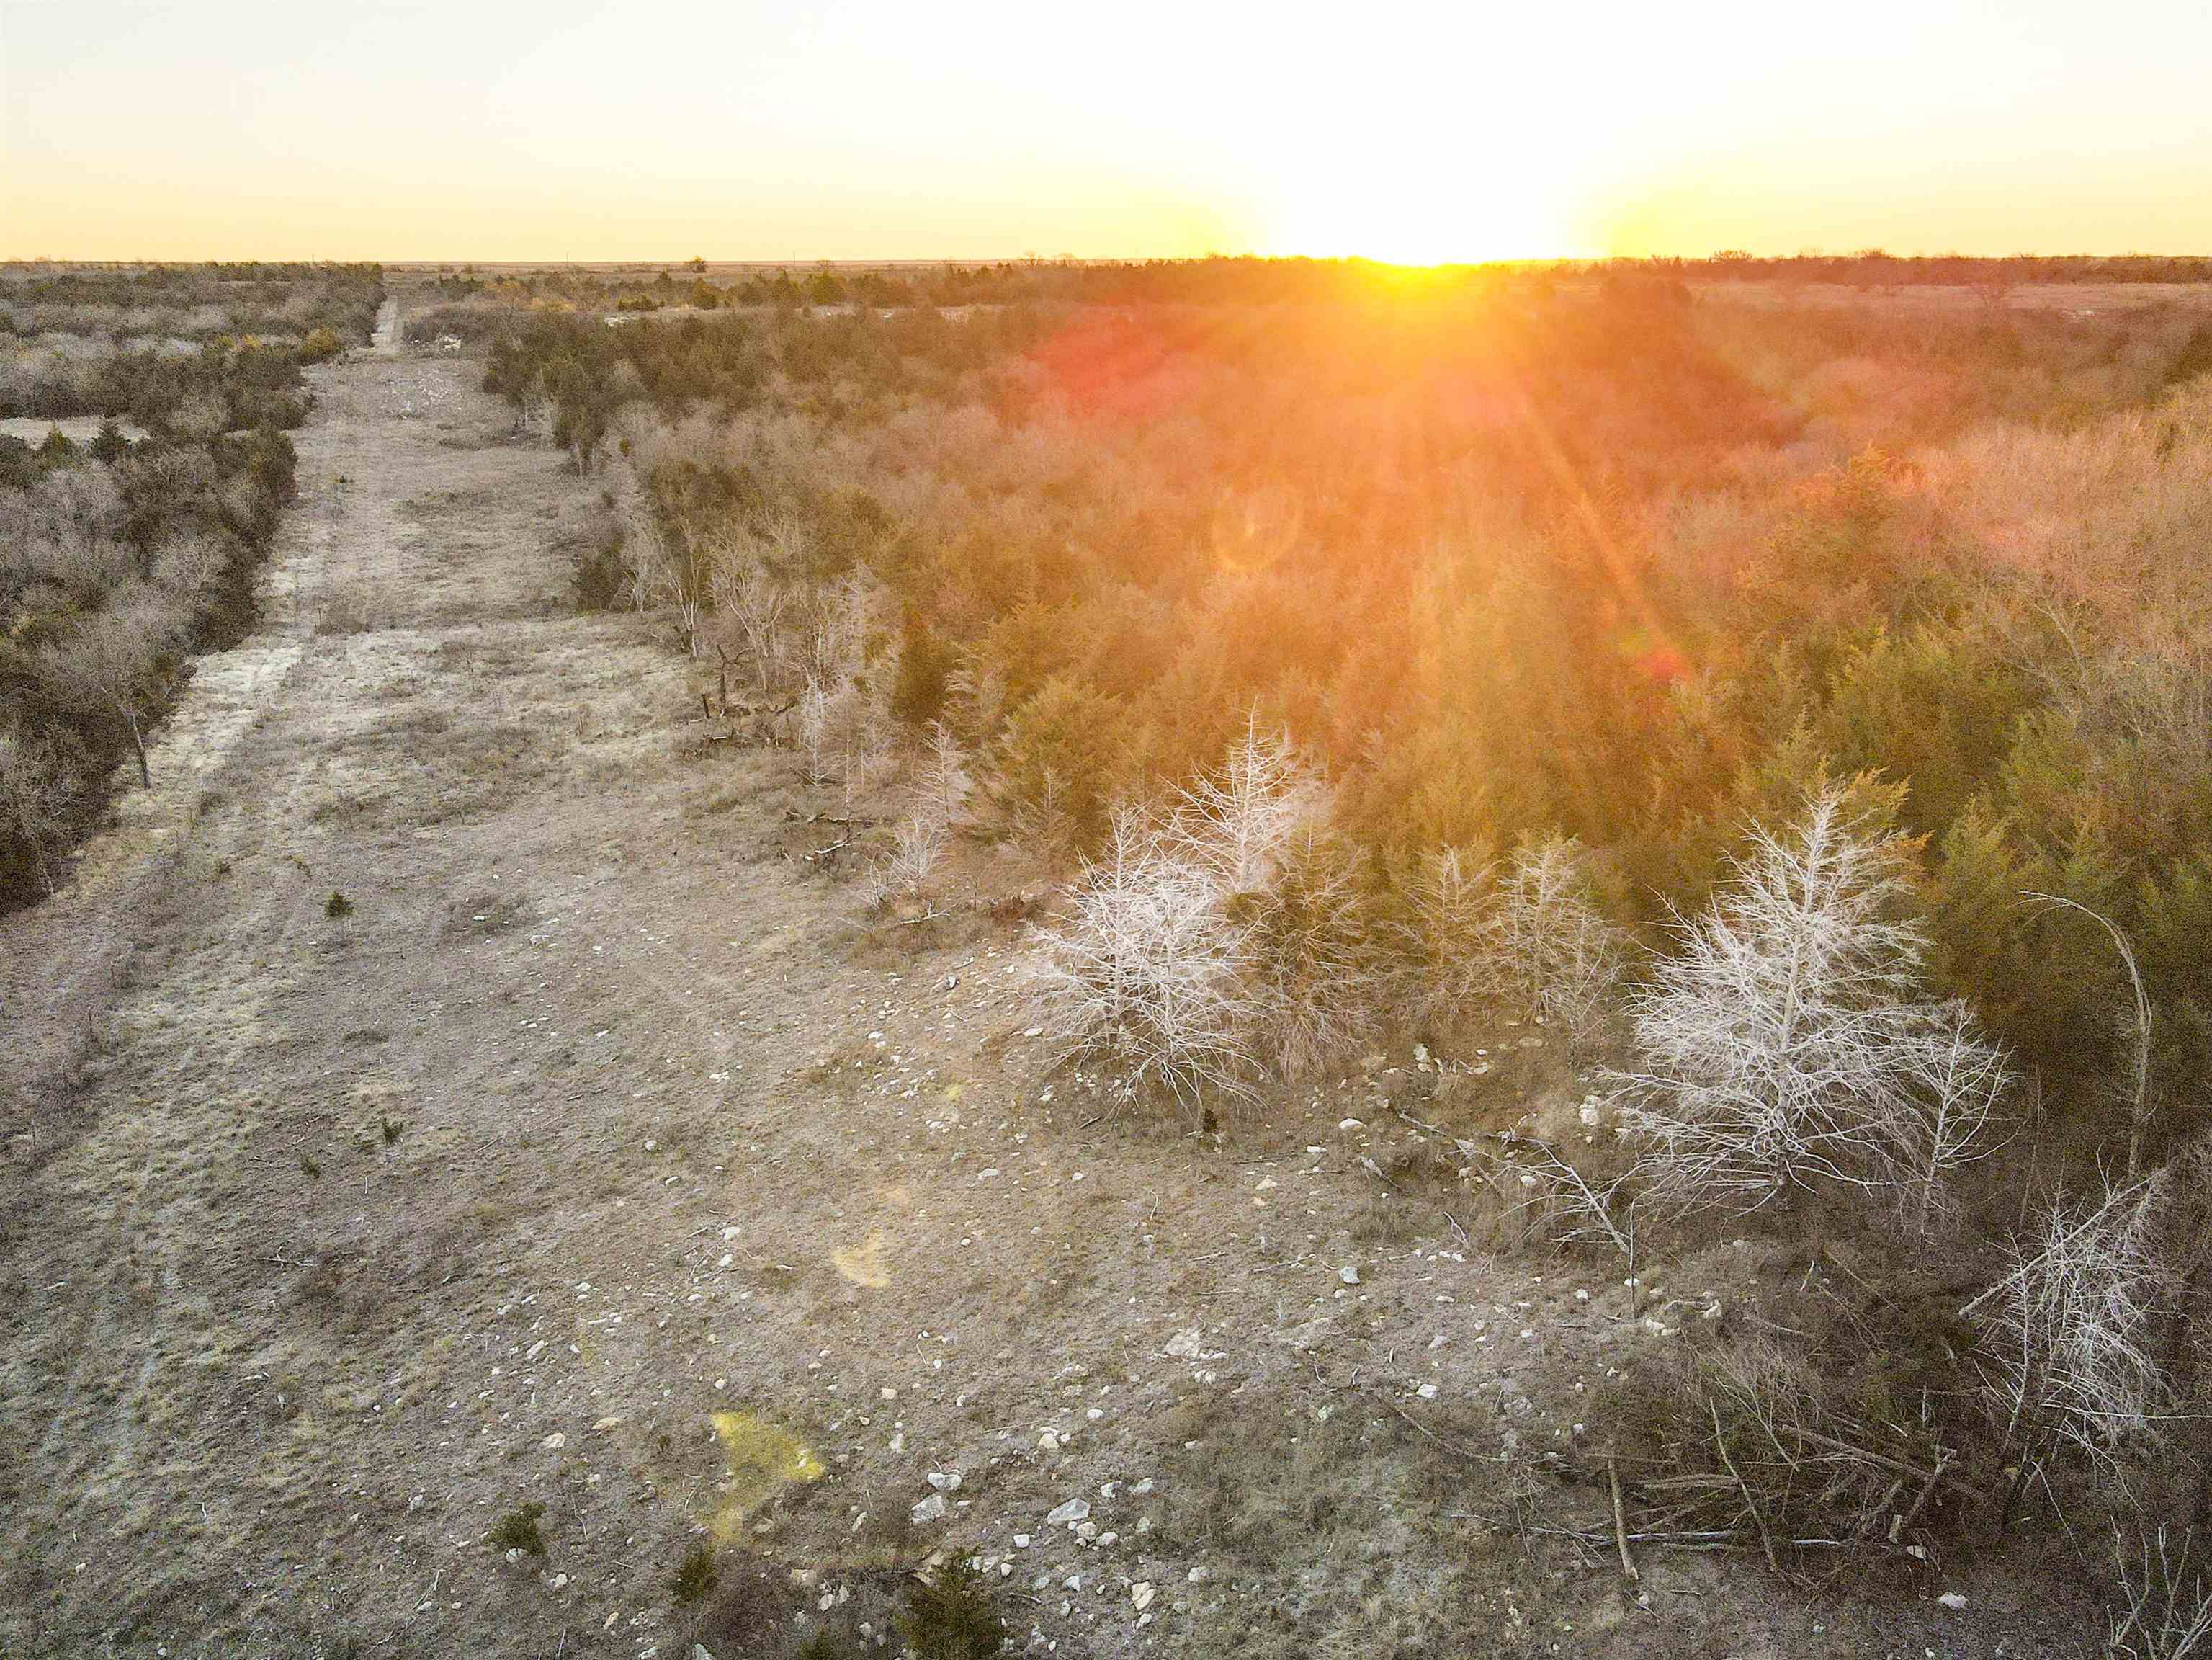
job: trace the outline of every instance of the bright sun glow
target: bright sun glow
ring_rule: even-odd
[[[1401,188],[1369,191],[1363,198],[1332,192],[1284,216],[1275,240],[1286,251],[1320,256],[1358,256],[1394,265],[1430,265],[1547,257],[1572,249],[1573,240],[1556,217],[1534,202],[1468,199],[1448,203]]]
[[[1385,180],[1326,179],[1310,182],[1301,198],[1270,217],[1270,240],[1279,250],[1319,256],[1358,256],[1388,263],[1423,265],[1550,257],[1578,251],[1579,239],[1531,182],[1503,190],[1483,180],[1431,174]]]
[[[2212,155],[2196,72],[2212,51],[2212,8],[2157,0],[2130,29],[2087,33],[2062,0],[2016,0],[2000,28],[1971,0],[1869,0],[1845,30],[1820,11],[1719,0],[1687,14],[1607,0],[1571,9],[1382,0],[1356,15],[1131,0],[1109,18],[994,0],[959,0],[949,12],[860,0],[796,7],[753,0],[674,0],[643,30],[606,0],[510,0],[315,9],[247,0],[161,8],[119,0],[9,6],[0,0],[0,254],[69,256],[842,259],[1308,253],[1416,263],[1711,250],[2106,251],[2212,244]]]

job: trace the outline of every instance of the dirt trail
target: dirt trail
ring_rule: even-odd
[[[729,1547],[820,1572],[819,1590],[951,1541],[988,1562],[1018,1637],[1071,1654],[1181,1653],[1196,1620],[1243,1618],[1174,1499],[1185,1450],[1241,1416],[1347,1410],[1391,1428],[1435,1410],[1491,1447],[1562,1434],[1520,1386],[1568,1363],[1607,1304],[1464,1248],[1427,1204],[1394,1199],[1361,1159],[1392,1160],[1390,1113],[1366,1084],[1224,1149],[1117,1122],[1045,1083],[1017,1000],[1013,933],[888,964],[854,952],[849,893],[802,879],[783,849],[789,757],[763,750],[682,759],[693,698],[684,665],[632,617],[574,614],[560,544],[599,490],[508,426],[466,362],[403,355],[387,313],[373,354],[325,367],[260,631],[202,668],[154,755],[155,790],[130,795],[70,893],[5,925],[5,1041],[15,1055],[91,1055],[47,1083],[0,1215],[9,1333],[0,1362],[0,1651],[42,1654],[689,1654],[670,1575],[703,1524]],[[546,1560],[509,1562],[487,1535],[525,1500],[543,1504]],[[1354,1582],[1300,1594],[1356,1598],[1391,1572],[1385,1517]],[[1089,1539],[1046,1516],[1077,1498],[1091,1508]],[[962,1474],[934,1517],[930,1472]],[[1502,1594],[1496,1617],[1539,1634]]]

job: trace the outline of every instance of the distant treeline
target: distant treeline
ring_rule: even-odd
[[[368,337],[382,292],[382,268],[374,265],[258,265],[241,264],[117,270],[15,268],[0,271],[0,336],[67,335],[121,340],[150,337],[195,342],[225,336],[296,342],[321,329],[344,341]]]
[[[1873,251],[1843,256],[1803,255],[1778,259],[1725,252],[1710,258],[1504,263],[1411,269],[1358,259],[1216,258],[1135,261],[1019,260],[974,265],[857,266],[824,264],[759,270],[716,283],[699,260],[643,277],[568,267],[486,277],[468,269],[441,271],[434,281],[441,298],[479,296],[620,310],[650,310],[667,307],[931,304],[946,306],[1055,301],[1096,304],[1337,302],[1401,295],[1411,283],[1447,293],[1541,292],[1559,284],[1656,277],[1688,283],[1753,282],[1864,288],[1965,286],[1991,295],[2014,287],[2052,283],[2193,283],[2212,282],[2212,257],[2021,257],[1990,260],[1958,256],[1898,256]]]
[[[296,427],[305,417],[297,368],[368,340],[383,295],[378,266],[182,267],[112,277],[82,271],[41,281],[0,285],[0,335],[66,337],[55,342],[33,338],[27,350],[0,362],[0,416],[55,419],[87,414],[133,421],[161,435],[187,408],[189,427],[215,422],[215,430]],[[289,283],[276,274],[289,268],[298,274]],[[6,464],[20,471],[20,456]]]
[[[0,270],[0,292],[11,298],[108,306],[173,302],[248,285],[266,288],[281,299],[305,285],[376,284],[383,280],[380,265],[319,262],[218,262],[207,264],[98,266],[33,262]]]

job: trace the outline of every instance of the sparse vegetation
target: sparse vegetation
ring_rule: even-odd
[[[684,1608],[699,1602],[714,1591],[720,1578],[712,1547],[705,1541],[695,1540],[689,1545],[670,1583],[676,1604]]]
[[[495,1548],[503,1551],[519,1551],[541,1560],[547,1554],[539,1524],[547,1509],[542,1502],[527,1501],[504,1515],[491,1532],[490,1540]]]
[[[899,1630],[918,1660],[988,1660],[999,1654],[1007,1633],[972,1560],[959,1556],[940,1569],[933,1581],[917,1582],[908,1591],[906,1608],[899,1620]]]

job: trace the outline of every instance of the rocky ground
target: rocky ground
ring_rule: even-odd
[[[1990,1617],[1807,1596],[1705,1557],[1652,1566],[1640,1584],[1522,1523],[1589,1514],[1550,1468],[1617,1355],[1718,1310],[1726,1265],[1684,1267],[1636,1310],[1607,1262],[1494,1253],[1453,1139],[1537,1111],[1579,1128],[1577,1060],[1534,1031],[1504,1030],[1454,1063],[1393,1055],[1216,1135],[1108,1109],[1094,1082],[1049,1068],[1024,1003],[1024,926],[980,909],[921,929],[868,926],[858,892],[804,860],[812,808],[787,752],[725,744],[704,751],[690,667],[635,617],[576,613],[567,577],[605,487],[510,427],[466,360],[393,347],[313,371],[319,407],[301,439],[301,491],[252,640],[205,663],[154,755],[155,789],[130,794],[60,900],[0,922],[0,1031],[18,1061],[0,1238],[9,1337],[0,1358],[0,1651],[10,1655],[780,1655],[824,1625],[881,1649],[909,1574],[963,1554],[979,1560],[1018,1648],[1072,1655],[1805,1654],[2039,1652],[2034,1586],[1975,1586]],[[1023,885],[1009,864],[971,848],[963,897],[988,901]],[[716,1588],[679,1604],[678,1571],[695,1543],[715,1548]]]

